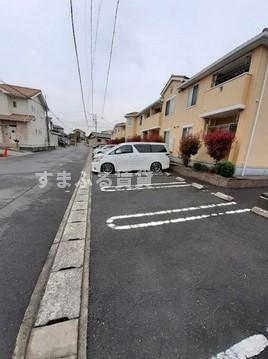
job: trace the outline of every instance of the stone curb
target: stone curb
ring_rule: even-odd
[[[259,207],[256,207],[256,206],[252,208],[251,211],[256,214],[268,219],[268,211],[263,209]]]
[[[79,212],[85,217],[84,221],[79,222],[84,225],[90,217],[90,182],[88,181],[85,190],[82,186],[85,180],[90,180],[90,153],[87,159],[77,186],[74,191],[66,210],[45,263],[33,292],[18,333],[12,359],[58,358],[67,357],[77,358],[77,351],[79,351],[81,338],[84,338],[83,345],[86,349],[87,327],[87,307],[85,317],[85,299],[88,295],[89,263],[89,254],[90,226],[83,239],[84,245],[83,264],[80,277],[81,283],[81,293],[78,293],[79,309],[78,318],[56,318],[60,321],[51,321],[50,325],[37,326],[38,322],[35,323],[41,308],[45,311],[46,300],[42,303],[45,298],[51,298],[51,293],[47,291],[47,285],[53,273],[70,273],[74,269],[78,270],[77,265],[82,260],[74,256],[75,265],[68,268],[61,268],[64,263],[68,262],[68,258],[58,258],[58,267],[53,265],[61,244],[65,243],[65,250],[68,245],[76,242],[75,240],[69,241],[66,234],[66,230],[67,222],[70,226],[69,218],[76,218],[78,213],[70,217],[72,211]],[[83,210],[76,211],[75,205],[87,202],[87,206],[82,206]],[[65,308],[71,306],[65,298]],[[59,313],[62,308],[61,303],[57,303]],[[59,336],[59,340],[55,340],[55,332]],[[46,340],[51,341],[51,345],[47,345]],[[84,319],[79,318],[82,312]],[[54,313],[50,313],[52,320]],[[84,328],[79,328],[82,323]],[[81,247],[77,246],[81,253]],[[63,249],[60,253],[64,253],[64,247]],[[66,240],[63,243],[64,235]],[[71,340],[68,343],[67,337]],[[71,333],[70,330],[76,331]]]
[[[205,187],[203,185],[193,182],[192,185],[192,187],[199,189],[203,189]]]
[[[215,192],[217,193],[212,193],[213,195],[217,197],[226,201],[232,201],[234,198],[233,197],[220,192]]]

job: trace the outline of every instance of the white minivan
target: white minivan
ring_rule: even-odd
[[[148,171],[159,172],[162,170],[168,169],[170,165],[169,153],[165,144],[164,143],[142,142],[125,142],[127,143],[122,143],[116,146],[111,150],[104,153],[102,157],[92,161],[92,171],[97,173],[102,172],[110,173],[124,171]]]

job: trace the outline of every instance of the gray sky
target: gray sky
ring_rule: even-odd
[[[113,57],[104,120],[100,119],[109,53],[116,0],[103,0],[100,21],[95,63],[95,111],[99,116],[99,129],[111,128],[114,123],[124,120],[125,113],[141,109],[159,97],[160,92],[171,73],[191,76],[218,58],[258,33],[267,25],[268,0],[190,0],[186,1],[176,0],[121,0],[119,10]],[[40,88],[46,96],[50,108],[64,120],[67,132],[76,127],[86,129],[83,113],[71,30],[69,0],[0,0],[1,15],[0,30],[0,79],[13,84]],[[89,98],[90,20],[90,0],[73,0],[76,30],[84,85],[87,102]],[[93,0],[94,12],[94,29],[99,0]]]

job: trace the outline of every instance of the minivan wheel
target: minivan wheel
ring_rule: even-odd
[[[104,163],[101,168],[101,171],[105,173],[110,173],[110,174],[114,172],[115,169],[114,168],[113,164],[109,163]]]
[[[161,163],[157,162],[153,162],[151,165],[151,171],[155,173],[161,172],[162,168]]]

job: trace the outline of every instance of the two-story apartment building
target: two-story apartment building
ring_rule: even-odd
[[[113,128],[111,139],[121,139],[126,137],[126,124],[125,122],[121,122],[116,124],[115,123],[114,130]]]
[[[41,90],[6,84],[0,84],[0,145],[6,147],[15,147],[17,142],[21,148],[32,150],[48,149],[49,144],[49,133],[47,113],[48,107]]]
[[[179,157],[179,144],[182,137],[191,134],[200,134],[201,139],[209,131],[221,128],[230,130],[234,133],[236,139],[227,158],[236,165],[236,174],[268,174],[268,61],[268,29],[264,29],[263,32],[243,44],[191,77],[172,75],[161,92],[159,100],[139,112],[130,113],[126,114],[126,138],[138,135],[145,135],[151,131],[157,131],[169,146],[170,151],[174,158]],[[192,160],[210,164],[214,161],[206,154],[206,149],[203,144],[198,153]]]

